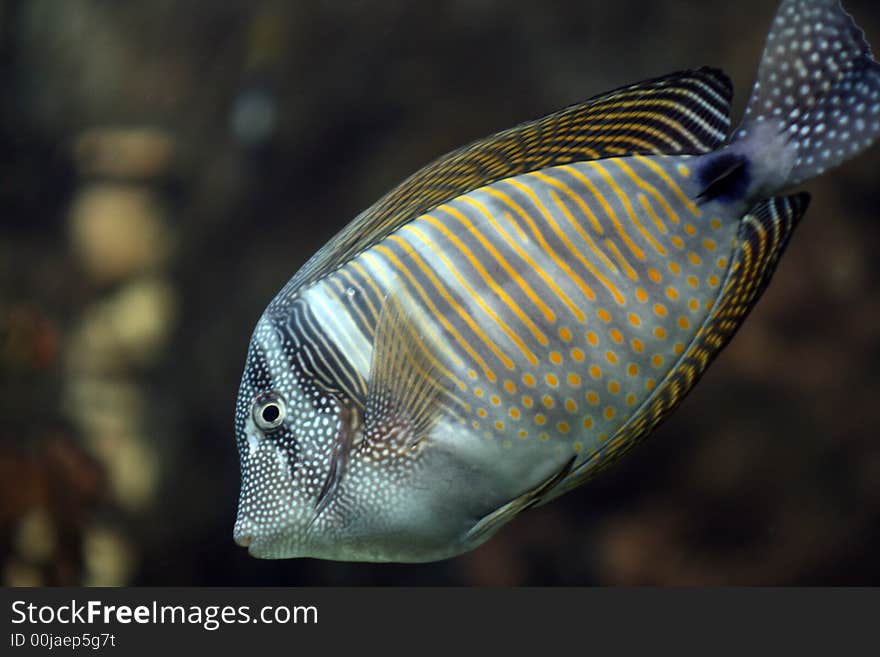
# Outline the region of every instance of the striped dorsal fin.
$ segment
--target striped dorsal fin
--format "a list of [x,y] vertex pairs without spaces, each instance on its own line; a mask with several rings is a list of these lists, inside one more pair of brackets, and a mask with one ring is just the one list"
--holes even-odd
[[711,312],[688,349],[651,396],[627,424],[590,460],[580,465],[562,488],[553,492],[554,497],[581,484],[617,460],[652,432],[680,403],[706,370],[711,362],[731,339],[766,288],[793,232],[809,206],[809,194],[804,193],[793,196],[774,198],[761,202],[743,218],[738,235],[738,246],[731,261],[727,276]]
[[694,71],[680,72],[613,91],[539,119],[511,128],[452,152],[419,170],[361,214],[314,255],[297,273],[282,292],[282,296],[319,279],[379,241],[409,221],[458,196],[502,179],[568,163],[637,154],[702,154],[715,149],[726,139],[730,126],[731,83],[720,70],[704,68]]

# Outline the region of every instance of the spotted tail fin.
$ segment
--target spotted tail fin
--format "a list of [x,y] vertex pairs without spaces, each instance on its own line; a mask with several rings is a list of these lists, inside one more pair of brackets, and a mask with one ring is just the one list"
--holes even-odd
[[873,57],[862,31],[837,0],[784,0],[777,13],[767,40],[756,83],[741,126],[734,136],[732,148],[754,164],[753,179],[762,184],[755,194],[765,196],[818,175],[865,150],[880,137],[880,65]]

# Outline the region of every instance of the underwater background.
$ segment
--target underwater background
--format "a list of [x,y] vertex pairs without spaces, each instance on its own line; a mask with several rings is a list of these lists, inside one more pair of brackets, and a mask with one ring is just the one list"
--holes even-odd
[[[267,302],[309,256],[359,212],[424,163],[464,143],[622,85],[705,64],[725,69],[735,83],[735,123],[742,113],[777,2],[765,0],[718,4],[694,0],[458,0],[445,2],[228,0],[224,1],[0,0],[0,573],[3,585],[617,585],[880,584],[880,206],[880,147],[804,186],[814,200],[761,303],[681,407],[647,442],[589,484],[515,520],[480,549],[449,561],[421,565],[346,564],[311,560],[259,561],[231,542],[240,475],[231,419],[250,333]],[[875,0],[845,0],[870,41],[880,48],[880,9]]]

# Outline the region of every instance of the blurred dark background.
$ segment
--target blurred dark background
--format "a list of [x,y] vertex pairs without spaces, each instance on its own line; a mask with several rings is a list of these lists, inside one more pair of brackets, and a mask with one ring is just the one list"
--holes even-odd
[[[450,561],[415,566],[253,560],[230,539],[238,489],[238,459],[232,434],[233,407],[251,329],[268,301],[314,250],[383,192],[424,163],[465,142],[627,83],[702,64],[723,67],[735,81],[737,118],[748,95],[776,2],[707,3],[702,0],[462,0],[426,3],[403,0],[292,1],[0,0],[0,530],[0,574],[5,585],[438,584],[477,585],[654,584],[880,584],[880,210],[880,148],[808,185],[815,199],[769,290],[741,332],[683,405],[651,439],[618,466],[549,506],[525,513],[480,550]],[[847,0],[846,5],[880,48],[880,10],[875,0]]]

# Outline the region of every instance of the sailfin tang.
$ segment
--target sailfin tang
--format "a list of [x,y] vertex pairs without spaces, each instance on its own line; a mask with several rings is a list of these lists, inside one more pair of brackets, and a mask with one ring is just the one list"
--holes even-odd
[[415,173],[361,214],[311,258],[298,272],[282,292],[282,297],[322,277],[413,219],[456,197],[502,179],[563,164],[634,154],[702,154],[712,151],[726,139],[730,126],[730,104],[732,89],[729,79],[719,70],[704,68],[699,70],[680,72],[619,89],[478,141],[444,156]]
[[431,354],[431,346],[427,344],[419,330],[416,309],[405,306],[405,299],[390,295],[385,298],[376,329],[365,410],[365,436],[367,440],[387,440],[392,434],[404,439],[407,448],[421,440],[436,420],[444,389],[441,378]]
[[809,194],[803,193],[794,196],[773,198],[760,203],[742,219],[738,236],[739,245],[734,254],[724,283],[709,316],[699,330],[696,338],[679,361],[630,421],[590,460],[580,465],[565,484],[557,489],[559,494],[576,487],[614,462],[651,433],[679,404],[700,378],[717,355],[732,338],[767,286],[795,228],[809,206]]

